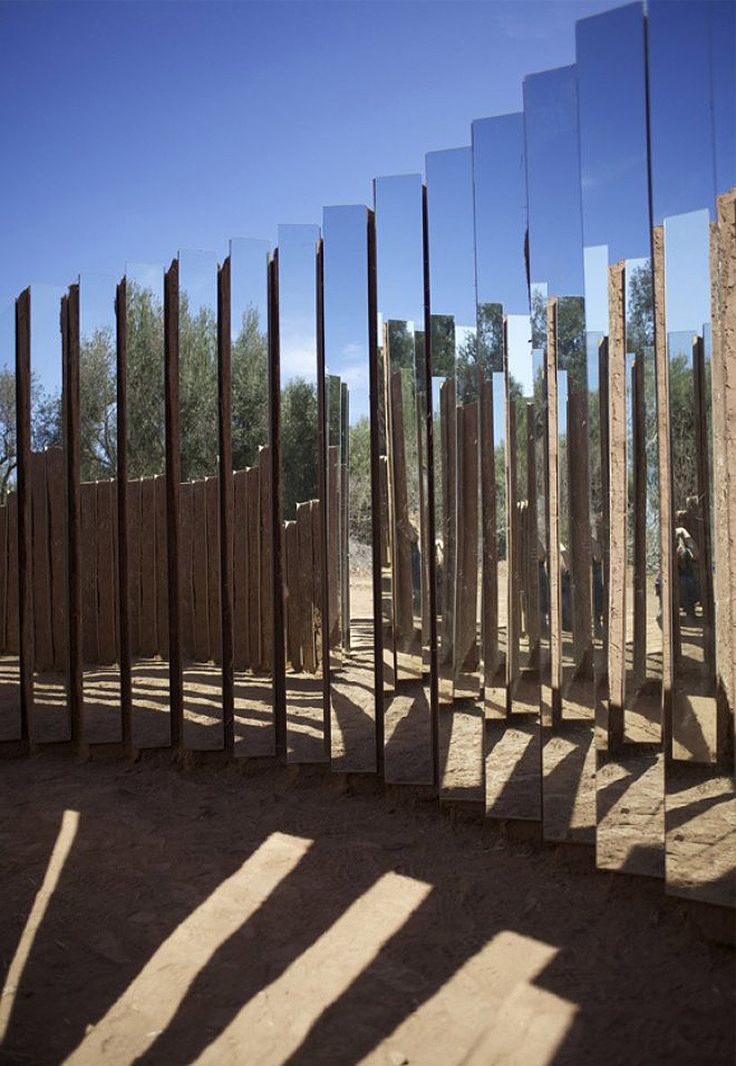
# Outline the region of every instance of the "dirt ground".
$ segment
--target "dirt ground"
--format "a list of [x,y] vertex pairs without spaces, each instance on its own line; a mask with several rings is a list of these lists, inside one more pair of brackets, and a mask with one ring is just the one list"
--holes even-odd
[[3,901],[0,946],[5,986],[0,1008],[1,1060],[8,1063],[221,1064],[488,1066],[495,1064],[731,1064],[734,1060],[734,955],[663,894],[661,882],[596,875],[589,852],[533,848],[504,838],[496,829],[447,818],[414,790],[388,789],[385,797],[354,788],[342,777],[268,766],[245,773],[245,764],[180,770],[162,755],[135,763],[86,763],[45,752],[37,758],[7,761],[0,777],[0,897]]

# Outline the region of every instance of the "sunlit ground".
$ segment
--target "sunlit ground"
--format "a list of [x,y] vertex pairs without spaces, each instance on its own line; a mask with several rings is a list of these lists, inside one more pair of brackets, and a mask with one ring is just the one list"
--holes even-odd
[[734,1052],[732,1020],[733,954],[709,941],[664,898],[661,884],[642,880],[611,882],[580,861],[571,866],[561,855],[504,841],[496,831],[447,821],[433,803],[401,805],[399,793],[382,798],[336,791],[333,779],[307,785],[275,768],[245,775],[237,769],[177,771],[165,757],[138,764],[87,763],[48,756],[7,762],[0,780],[0,865],[3,1062],[301,1064],[484,1064],[732,1062]]

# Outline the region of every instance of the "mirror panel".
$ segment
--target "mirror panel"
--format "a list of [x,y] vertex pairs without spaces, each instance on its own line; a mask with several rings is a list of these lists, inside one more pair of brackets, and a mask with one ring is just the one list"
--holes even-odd
[[479,375],[483,397],[481,469],[484,535],[483,569],[484,633],[485,796],[487,814],[493,818],[537,820],[541,817],[541,776],[539,663],[541,638],[537,442],[545,418],[535,399],[529,290],[526,266],[527,248],[526,172],[523,115],[519,113],[475,121],[472,125],[475,204],[476,311],[478,329]]
[[128,555],[128,601],[131,666],[131,724],[133,745],[137,749],[167,747],[171,744],[169,685],[168,621],[168,572],[167,568],[164,357],[163,266],[135,263],[126,266],[126,324],[127,330],[126,373],[128,478],[127,521]]
[[392,583],[389,609],[384,612],[384,635],[390,629],[390,648],[384,645],[384,660],[395,653],[395,691],[384,691],[385,773],[387,781],[430,784],[433,779],[430,664],[428,465],[426,366],[424,335],[423,250],[423,188],[420,174],[377,178],[374,185],[377,253],[377,296],[384,362],[378,388],[384,390],[386,419],[378,463],[386,463],[387,479],[386,505],[381,499],[381,528],[389,531],[385,553],[390,565],[382,570],[382,588],[388,579]]
[[[540,517],[537,526],[541,613],[540,663],[543,707],[544,838],[593,842],[595,829],[595,758],[594,747],[593,620],[594,600],[598,605],[598,627],[600,640],[600,583],[593,580],[593,557],[589,523],[592,462],[590,455],[591,419],[585,341],[585,317],[578,131],[577,71],[573,65],[529,76],[523,81],[529,224],[529,258],[533,343],[545,370],[552,354],[556,379],[555,438],[548,442],[550,458],[549,477],[554,478],[555,520]],[[549,631],[551,587],[555,587],[555,633],[550,643]],[[549,430],[547,411],[539,411],[540,433],[547,438]],[[541,365],[535,375],[535,396],[543,393]],[[557,571],[552,582],[547,562],[557,558]],[[547,349],[549,328],[553,330],[553,351]],[[538,471],[549,470],[540,453]],[[548,300],[554,299],[554,310],[548,315]]]
[[115,303],[116,281],[110,276],[82,274],[79,281],[79,424],[81,605],[83,737],[89,743],[115,743],[122,741],[118,583],[117,411],[117,367]]
[[[600,695],[600,721],[597,778],[597,862],[603,868],[653,875],[661,874],[663,862],[663,761],[661,752],[662,634],[657,618],[657,579],[660,568],[659,490],[656,445],[657,411],[654,374],[651,239],[648,176],[644,17],[641,4],[632,4],[578,22],[576,29],[585,282],[586,345],[590,380],[595,381],[597,333],[608,337],[608,441],[617,465],[590,480],[609,484],[610,552],[599,553],[609,565],[602,575],[609,618],[606,679],[594,678]],[[601,515],[591,515],[590,541],[599,543]],[[611,299],[609,316],[607,267],[624,262],[610,273]],[[591,454],[597,458],[600,441],[591,435]],[[603,401],[603,381],[599,378],[598,400]],[[594,408],[596,399],[589,389],[588,403]]]
[[278,236],[281,424],[281,504],[286,662],[285,686],[288,759],[295,762],[320,762],[330,758],[324,678],[323,633],[324,608],[322,490],[323,470],[322,394],[318,353],[317,310],[317,252],[321,234],[318,225],[281,225]]
[[482,658],[480,561],[482,557],[480,475],[480,378],[478,373],[474,265],[473,160],[471,147],[429,153],[426,157],[427,213],[431,317],[430,358],[434,457],[435,596],[438,674],[440,790],[448,798],[481,801],[483,797],[483,709],[481,689]]
[[182,591],[180,613],[183,689],[184,747],[191,750],[219,749],[223,746],[222,705],[219,508],[217,314],[217,258],[214,252],[186,250],[179,252],[179,384],[181,483],[179,523],[179,578]]
[[63,410],[62,406],[63,386],[62,341],[60,326],[60,305],[64,291],[58,286],[34,283],[31,287],[31,458],[30,481],[32,520],[32,580],[34,651],[32,738],[36,743],[71,741],[69,699],[67,502],[66,493],[67,475]]
[[270,247],[267,241],[237,238],[230,243],[232,348],[231,353],[232,406],[231,413],[233,484],[233,579],[235,756],[269,756],[275,753],[274,701],[273,573],[269,338],[268,317],[268,264]]
[[[736,892],[736,807],[731,742],[733,719],[718,672],[718,618],[714,609],[719,596],[728,595],[728,577],[716,566],[710,324],[710,220],[715,216],[715,198],[730,166],[733,184],[734,11],[732,5],[686,3],[668,6],[656,0],[649,5],[649,84],[652,143],[651,171],[654,219],[660,228],[655,234],[655,268],[662,273],[663,307],[656,323],[665,335],[657,340],[666,357],[670,463],[668,536],[671,547],[669,599],[663,596],[660,609],[670,608],[672,694],[671,705],[670,761],[666,769],[666,884],[669,893],[729,906]],[[723,63],[726,54],[718,36],[730,27],[730,62]],[[730,107],[731,133],[727,135],[720,122]]]
[[17,499],[17,460],[15,329],[15,306],[11,304],[0,313],[0,433],[2,437],[2,458],[0,462],[0,742],[21,740],[19,634],[18,512]]
[[333,768],[351,772],[376,770],[376,664],[374,592],[372,455],[373,451],[372,382],[376,322],[370,319],[368,285],[369,264],[367,207],[359,206],[325,207],[323,214],[324,282],[324,316],[327,478],[326,520],[328,551],[328,630],[330,637],[331,756]]

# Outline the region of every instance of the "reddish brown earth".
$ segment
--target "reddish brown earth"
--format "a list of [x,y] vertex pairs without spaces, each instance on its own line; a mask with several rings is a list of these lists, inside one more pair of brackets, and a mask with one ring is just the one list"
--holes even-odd
[[48,753],[4,763],[0,780],[0,959],[13,978],[1,1002],[7,1033],[0,1060],[10,1063],[160,1063],[419,1064],[433,1066],[554,1063],[729,1064],[734,1061],[734,956],[653,880],[609,876],[593,871],[591,850],[558,851],[509,842],[494,827],[451,820],[415,790],[354,791],[363,780],[271,765],[249,770],[245,763],[182,770],[162,756],[137,762],[86,763]]

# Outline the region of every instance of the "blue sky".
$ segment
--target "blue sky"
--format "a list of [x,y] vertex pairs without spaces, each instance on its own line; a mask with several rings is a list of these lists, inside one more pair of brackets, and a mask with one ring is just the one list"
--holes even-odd
[[574,61],[574,20],[615,6],[613,0],[566,2],[467,2],[379,3],[365,2],[239,3],[0,3],[0,99],[4,164],[0,178],[0,308],[32,280],[68,285],[81,271],[121,276],[127,261],[168,263],[179,248],[209,248],[224,258],[230,237],[255,237],[275,242],[279,222],[320,223],[323,204],[371,203],[374,176],[422,171],[426,151],[470,144],[470,120],[521,109],[525,74]]

